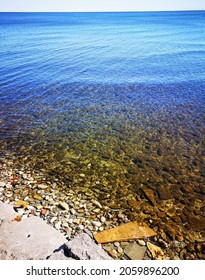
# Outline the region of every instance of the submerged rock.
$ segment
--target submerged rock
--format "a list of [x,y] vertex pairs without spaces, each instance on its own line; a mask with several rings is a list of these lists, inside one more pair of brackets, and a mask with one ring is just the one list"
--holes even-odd
[[142,189],[143,192],[145,196],[151,204],[152,205],[154,206],[156,202],[156,197],[155,199],[154,191],[152,189],[146,188],[147,189]]
[[169,189],[163,186],[158,186],[157,189],[158,194],[160,199],[163,200],[168,200],[173,198],[171,193],[170,193]]

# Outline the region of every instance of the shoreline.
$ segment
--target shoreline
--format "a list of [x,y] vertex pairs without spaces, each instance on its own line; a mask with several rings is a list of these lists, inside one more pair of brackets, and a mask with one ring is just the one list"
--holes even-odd
[[[21,167],[15,165],[14,158],[9,160],[2,157],[0,164],[1,173],[0,182],[0,201],[9,204],[13,206],[20,221],[25,218],[34,216],[39,217],[58,231],[68,240],[72,240],[76,236],[84,232],[94,240],[93,234],[131,222],[120,210],[112,209],[89,197],[84,194],[76,193],[73,190],[66,187],[64,191],[59,189],[60,184],[59,180],[47,181],[45,175],[32,170],[27,166]],[[144,249],[144,254],[142,259],[146,260],[157,259],[168,259],[172,260],[189,259],[199,259],[199,252],[202,259],[204,255],[205,243],[202,239],[197,245],[183,238],[180,240],[174,240],[168,243],[167,241],[162,239],[162,236],[158,231],[156,237],[149,239],[133,240],[125,242],[118,242],[103,244],[101,246],[108,254],[112,259],[127,260],[131,259],[125,253],[127,247],[131,244],[136,244]],[[155,257],[147,246],[149,242],[156,246],[163,251],[163,256]],[[196,235],[192,237],[196,240]]]

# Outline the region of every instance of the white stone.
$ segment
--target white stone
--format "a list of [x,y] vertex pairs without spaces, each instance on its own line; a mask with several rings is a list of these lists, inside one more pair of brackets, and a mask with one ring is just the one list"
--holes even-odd
[[62,227],[68,228],[69,226],[70,225],[66,222],[63,222],[62,225]]
[[78,227],[81,231],[82,230],[84,229],[84,226],[80,224]]
[[97,227],[101,227],[102,223],[101,225],[101,222],[97,221],[93,221],[91,222],[92,224],[93,225]]
[[106,220],[106,219],[103,215],[100,219],[103,224]]
[[69,220],[68,218],[68,223],[71,224],[73,223],[73,219],[71,217]]
[[139,240],[137,241],[139,245],[144,246],[146,245],[145,241],[143,240]]
[[80,223],[80,219],[77,218],[73,220],[74,225],[75,224],[79,224]]
[[57,217],[53,217],[52,219],[51,217],[50,223],[54,224],[53,223],[57,220]]
[[60,207],[67,211],[69,210],[69,205],[65,202],[60,202],[59,205]]
[[70,209],[70,213],[73,215],[75,215],[76,212],[75,209],[71,208],[73,209]]

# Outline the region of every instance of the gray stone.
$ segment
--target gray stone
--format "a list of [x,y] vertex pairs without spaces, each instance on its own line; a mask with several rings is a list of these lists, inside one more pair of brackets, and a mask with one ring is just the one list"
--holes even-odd
[[14,219],[18,214],[14,211],[12,206],[0,202],[0,215],[2,222],[0,226],[0,250],[3,254],[0,254],[0,259],[10,259],[27,260],[32,259],[36,260],[45,259],[49,256],[66,242],[64,235],[57,231],[51,226],[46,223],[41,218],[32,216],[32,217],[22,219],[19,222]]
[[145,246],[141,246],[135,243],[133,243],[124,248],[124,253],[132,260],[142,260],[144,259],[145,251],[146,253],[146,248]]
[[65,251],[67,255],[75,259],[80,260],[111,260],[111,259],[102,248],[95,243],[90,237],[90,236],[84,233],[81,233],[75,237],[71,240],[66,243],[65,244]]

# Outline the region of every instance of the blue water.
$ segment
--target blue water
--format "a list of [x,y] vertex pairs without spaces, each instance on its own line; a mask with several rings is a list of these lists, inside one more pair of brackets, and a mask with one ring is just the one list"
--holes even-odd
[[116,84],[127,83],[170,83],[188,81],[204,81],[205,47],[204,41],[205,17],[204,12],[159,12],[157,13],[63,13],[24,14],[20,13],[14,14],[0,13],[0,41],[1,83],[26,86],[30,83],[36,86],[40,83],[47,86],[48,82],[65,84],[74,82],[95,83],[112,83]]
[[[26,155],[26,159],[36,167],[40,166],[67,178],[75,185],[79,185],[78,173],[86,173],[86,184],[95,190],[99,188],[97,194],[101,199],[106,195],[99,195],[108,184],[120,188],[126,186],[124,192],[137,192],[139,186],[147,186],[150,181],[153,189],[157,189],[158,184],[169,187],[177,184],[181,186],[189,184],[197,194],[205,179],[204,169],[205,121],[205,11],[189,11],[184,12],[104,13],[0,13],[0,141],[2,150],[9,149],[22,158]],[[104,185],[93,186],[93,176],[99,180],[103,179]],[[118,194],[113,194],[112,199],[119,199]],[[92,171],[88,167],[88,163],[92,163]]]

